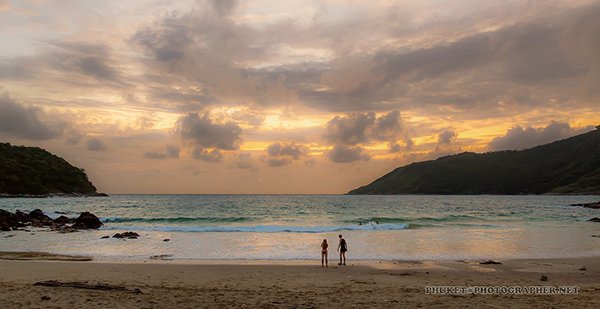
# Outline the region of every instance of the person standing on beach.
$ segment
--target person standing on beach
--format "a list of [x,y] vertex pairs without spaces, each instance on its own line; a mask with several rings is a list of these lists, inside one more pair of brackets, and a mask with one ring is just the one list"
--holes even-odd
[[339,261],[338,265],[346,265],[346,252],[348,251],[347,248],[347,244],[344,238],[342,238],[342,235],[339,235],[339,244],[337,250],[340,254],[340,263]]
[[328,267],[328,244],[326,239],[323,239],[321,246],[321,262],[322,266]]

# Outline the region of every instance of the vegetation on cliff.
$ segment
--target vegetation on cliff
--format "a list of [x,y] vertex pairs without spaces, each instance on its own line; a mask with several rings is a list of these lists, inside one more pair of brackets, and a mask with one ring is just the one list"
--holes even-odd
[[460,154],[443,157],[436,160],[414,163],[398,168],[367,185],[351,191],[347,194],[542,194],[546,193],[569,194],[600,194],[600,125],[596,130],[559,141],[520,151],[503,151],[480,154],[464,152]]
[[85,171],[70,164],[65,160],[43,149],[36,147],[14,146],[8,143],[0,143],[0,194],[7,195],[36,195],[59,194],[73,194],[92,195],[96,194],[96,189],[93,184],[89,181]]

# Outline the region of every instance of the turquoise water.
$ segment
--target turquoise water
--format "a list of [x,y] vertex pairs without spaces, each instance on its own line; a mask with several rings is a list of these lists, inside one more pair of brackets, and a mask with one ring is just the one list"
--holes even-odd
[[[600,215],[598,210],[570,206],[568,204],[599,201],[600,196],[356,196],[331,195],[116,195],[106,198],[0,199],[0,208],[11,211],[41,209],[54,218],[61,212],[73,217],[83,211],[89,211],[99,216],[105,225],[98,231],[75,233],[71,234],[11,232],[15,236],[0,239],[0,251],[58,251],[108,257],[145,257],[156,254],[166,254],[178,258],[310,258],[323,237],[335,243],[337,234],[345,234],[354,257],[364,259],[429,259],[503,257],[578,256],[600,255],[600,240],[589,236],[599,233],[600,224],[586,221]],[[98,240],[99,236],[126,230],[138,231],[144,236],[137,241]],[[171,242],[157,242],[164,238],[172,238]]]

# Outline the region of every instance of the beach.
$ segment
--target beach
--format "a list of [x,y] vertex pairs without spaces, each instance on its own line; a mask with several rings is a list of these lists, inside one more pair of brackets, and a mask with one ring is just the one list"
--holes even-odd
[[[52,220],[64,215],[75,220],[84,210],[96,214],[102,225],[97,229],[84,229],[66,233],[46,227],[25,227],[0,233],[0,308],[338,308],[506,308],[600,308],[600,253],[598,223],[589,221],[598,211],[570,204],[599,200],[598,196],[347,196],[224,195],[214,196],[190,195],[118,195],[107,198],[0,199],[0,209],[31,211],[38,208]],[[348,241],[348,266],[338,266],[336,249],[340,233]],[[328,239],[330,263],[326,269],[320,265],[320,245],[323,239]],[[117,238],[117,233],[134,232],[134,238]]]
[[[333,258],[328,268],[321,267],[318,260],[197,260],[183,261],[147,260],[131,262],[105,261],[65,261],[69,256],[58,257],[53,261],[53,255],[45,255],[5,253],[0,255],[0,265],[0,307],[5,308],[214,308],[323,308],[327,307],[368,308],[443,308],[452,307],[475,308],[596,308],[600,307],[600,258],[532,259],[500,260],[501,264],[484,265],[477,261],[349,261],[347,266],[337,266]],[[425,293],[428,286],[576,286],[579,293],[558,295],[472,294],[441,295]],[[546,276],[548,281],[541,281],[542,276]],[[28,260],[15,260],[23,257]]]

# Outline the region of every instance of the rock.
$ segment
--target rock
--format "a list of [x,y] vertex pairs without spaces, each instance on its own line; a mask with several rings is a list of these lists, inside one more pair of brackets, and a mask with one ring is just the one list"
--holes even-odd
[[51,297],[47,296],[43,296],[42,295],[41,300],[51,300]]
[[596,217],[593,218],[588,220],[588,221],[593,222],[600,222],[600,218]]
[[19,210],[18,209],[15,213],[15,216],[18,221],[24,226],[26,224],[31,222],[31,217],[27,214]]
[[69,233],[78,232],[78,229],[73,227],[65,226],[60,226],[56,227],[52,230],[58,231],[60,233]]
[[65,212],[59,211],[55,211],[56,215],[57,214],[65,215],[67,213]]
[[541,281],[548,281],[548,277],[545,275],[541,275],[540,280]]
[[117,234],[113,235],[113,238],[124,239],[136,239],[140,236],[137,233],[129,231],[130,232],[119,233],[115,233]]
[[54,218],[54,223],[59,224],[57,225],[62,225],[69,224],[73,223],[73,219],[67,217],[63,215],[61,215],[61,216],[55,219]]
[[46,215],[44,214],[42,210],[38,209],[35,209],[29,213],[29,217],[30,217],[33,219],[42,220],[47,219],[51,219]]
[[102,236],[101,239],[107,239],[111,237],[107,235],[106,235],[104,236]]
[[486,260],[488,261],[481,262],[478,264],[485,264],[483,265],[492,264],[497,264],[502,265],[502,263],[500,262],[495,261],[491,260]]
[[13,228],[16,228],[18,224],[18,220],[14,214],[8,211],[0,209],[0,230],[5,231],[9,231]]
[[171,240],[168,238],[165,239],[163,239],[163,242],[167,242]]
[[595,209],[600,209],[600,202],[594,202],[592,203],[584,203],[572,204],[569,206],[576,206]]
[[582,267],[578,270],[581,271],[587,271],[587,269],[584,265],[584,267]]
[[29,213],[29,217],[31,221],[31,225],[35,227],[42,227],[49,226],[53,225],[54,221],[49,217],[43,213],[43,211],[39,209],[35,209]]
[[94,196],[101,197],[109,197],[109,195],[105,193],[98,193]]
[[98,218],[98,217],[93,214],[89,212],[82,212],[79,217],[75,219],[75,223],[73,225],[74,228],[79,229],[97,229],[103,225],[101,221]]

